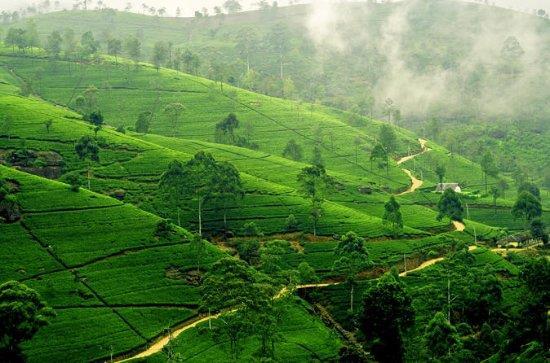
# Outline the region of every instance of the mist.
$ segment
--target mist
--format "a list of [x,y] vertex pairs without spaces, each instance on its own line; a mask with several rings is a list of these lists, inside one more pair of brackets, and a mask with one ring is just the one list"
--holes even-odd
[[[307,23],[310,38],[315,42],[319,58],[336,51],[341,56],[352,55],[358,49],[372,49],[384,59],[381,73],[371,86],[378,96],[376,101],[378,108],[382,109],[385,99],[391,98],[406,117],[419,119],[443,114],[452,120],[454,114],[464,115],[464,108],[468,108],[472,118],[491,119],[513,118],[538,111],[534,117],[541,117],[539,110],[532,110],[531,104],[543,97],[550,98],[547,85],[549,80],[548,66],[550,34],[548,26],[539,26],[547,20],[540,19],[540,23],[532,21],[533,16],[496,9],[487,17],[485,11],[483,19],[478,20],[476,33],[466,32],[453,34],[441,34],[442,39],[433,39],[433,43],[459,45],[463,52],[455,55],[450,60],[441,60],[436,47],[428,42],[423,45],[434,48],[433,59],[416,59],[424,49],[411,49],[411,40],[415,41],[419,31],[424,32],[430,25],[420,25],[414,22],[416,12],[425,12],[430,2],[411,0],[387,6],[391,9],[379,24],[371,24],[373,7],[364,6],[360,8],[349,7],[327,2],[315,3]],[[448,21],[458,24],[472,18],[472,13],[487,6],[460,7],[465,13],[453,13]],[[519,43],[516,59],[506,59],[503,48],[506,41],[512,43],[515,38]],[[372,56],[366,55],[356,61],[371,62]],[[435,37],[440,35],[436,32],[429,34]]]

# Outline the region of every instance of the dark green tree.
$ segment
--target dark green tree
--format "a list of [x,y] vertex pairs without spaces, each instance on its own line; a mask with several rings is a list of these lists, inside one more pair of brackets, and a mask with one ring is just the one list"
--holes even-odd
[[379,141],[382,146],[383,146],[387,153],[391,155],[396,152],[397,146],[397,138],[393,127],[389,125],[385,124],[380,128]]
[[298,181],[300,185],[300,190],[302,194],[310,200],[311,204],[310,209],[310,213],[313,223],[313,230],[314,236],[316,236],[317,230],[317,225],[319,220],[322,215],[322,204],[324,201],[323,193],[332,185],[332,179],[327,174],[323,166],[314,165],[303,168],[298,177]]
[[484,177],[485,191],[486,194],[488,191],[488,176],[492,176],[495,177],[498,175],[498,171],[494,158],[493,154],[488,151],[486,151],[483,156],[480,163]]
[[464,209],[461,201],[458,194],[451,189],[446,189],[442,195],[439,201],[437,206],[438,212],[437,220],[441,221],[445,216],[452,220],[458,221],[462,221],[463,217]]
[[376,359],[381,362],[402,362],[404,356],[403,333],[413,325],[415,313],[412,304],[412,300],[406,291],[398,276],[391,272],[385,274],[376,284],[371,286],[363,295],[363,310],[361,316],[361,323],[360,328],[367,338],[373,342],[372,351]]
[[438,177],[439,183],[442,184],[444,180],[444,178],[446,174],[446,169],[444,165],[442,164],[437,164],[435,170],[435,172]]
[[391,227],[394,236],[398,236],[402,230],[404,225],[399,203],[397,202],[394,196],[391,196],[389,200],[384,207],[385,211],[383,217],[384,223],[389,224]]
[[36,334],[38,330],[49,324],[49,319],[53,318],[55,314],[37,292],[23,284],[15,281],[10,281],[0,285],[0,329],[0,356],[4,362],[11,362],[22,361],[20,344],[31,339]]
[[227,229],[227,212],[228,204],[244,197],[244,188],[241,180],[239,171],[231,164],[227,162],[219,162],[216,164],[213,188],[211,191],[210,198],[212,199],[221,207],[223,215],[223,220],[224,228]]
[[185,110],[186,109],[184,105],[180,103],[170,103],[172,104],[168,104],[164,109],[164,112],[167,114],[170,119],[174,133],[175,135],[181,116]]
[[353,232],[349,232],[342,236],[334,252],[337,259],[334,263],[333,269],[345,275],[346,282],[350,287],[350,312],[354,313],[354,293],[359,273],[370,266],[370,262],[367,251],[364,246],[364,239]]
[[296,161],[301,161],[303,158],[303,153],[302,148],[294,139],[290,139],[285,147],[283,151],[283,156],[287,158],[289,158]]
[[157,41],[154,45],[152,57],[152,62],[157,70],[158,73],[161,67],[164,63],[165,63],[168,56],[168,48],[167,44],[163,41]]
[[542,240],[545,245],[547,244],[549,239],[548,232],[546,231],[546,227],[543,221],[539,218],[534,218],[536,219],[531,220],[530,227],[531,236],[536,239],[538,239]]
[[526,224],[532,220],[542,215],[542,206],[540,200],[530,193],[526,191],[522,191],[519,195],[515,203],[512,208],[511,212],[514,218],[523,218]]
[[78,157],[82,160],[89,159],[87,175],[88,185],[88,189],[91,190],[91,182],[92,162],[99,162],[99,153],[100,149],[95,139],[87,135],[80,138],[75,145],[75,151]]
[[137,120],[135,124],[135,128],[136,132],[145,134],[149,132],[150,125],[150,121],[153,115],[151,111],[145,111],[141,113],[140,113]]
[[427,325],[425,330],[424,337],[426,349],[430,354],[430,358],[441,359],[447,359],[451,358],[451,354],[457,351],[461,345],[460,337],[455,327],[450,323],[442,312],[437,312]]

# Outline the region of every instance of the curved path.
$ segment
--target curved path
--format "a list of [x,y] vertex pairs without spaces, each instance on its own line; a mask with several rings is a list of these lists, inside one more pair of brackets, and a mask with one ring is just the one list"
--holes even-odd
[[[120,358],[114,361],[117,362],[124,362],[140,358],[145,358],[162,351],[163,348],[170,343],[170,341],[186,331],[193,328],[202,323],[206,322],[210,319],[216,319],[223,313],[219,313],[208,317],[210,316],[200,316],[194,319],[185,322],[180,326],[166,335],[162,336],[152,344],[145,350],[139,353],[126,358]],[[444,260],[446,257],[440,257],[428,260],[417,267],[411,270],[400,273],[399,276],[405,277],[408,273],[421,270],[433,265]],[[331,282],[299,285],[294,288],[297,290],[334,286],[342,284],[345,282],[336,281],[338,282]],[[283,287],[275,296],[275,299],[281,298],[291,292],[287,287]],[[473,250],[477,248],[477,246],[470,246],[469,251]]]
[[[410,170],[403,168],[402,171],[406,173],[411,180],[411,187],[405,191],[397,195],[404,195],[415,191],[423,185],[423,181],[418,179],[414,176]],[[403,157],[397,161],[397,164],[400,165],[405,162],[413,159],[418,156],[423,154],[431,150],[426,146],[427,140],[419,138],[418,140],[420,144],[421,148],[421,152]]]

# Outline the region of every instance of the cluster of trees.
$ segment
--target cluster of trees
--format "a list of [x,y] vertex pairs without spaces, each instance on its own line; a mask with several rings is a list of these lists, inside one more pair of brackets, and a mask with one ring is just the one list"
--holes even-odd
[[159,184],[159,189],[163,196],[175,206],[178,212],[178,225],[182,225],[179,217],[180,209],[188,205],[188,200],[194,200],[197,206],[198,234],[202,236],[202,217],[205,204],[211,202],[215,208],[221,210],[223,217],[223,227],[227,230],[227,210],[231,203],[244,197],[244,190],[238,170],[230,163],[216,161],[210,153],[199,152],[191,159],[185,163],[175,160],[170,163],[161,177]]
[[237,117],[234,113],[230,113],[228,116],[216,124],[215,129],[215,137],[214,135],[215,142],[239,146],[256,150],[260,146],[252,140],[252,135],[253,129],[252,124],[248,123],[245,126],[246,130],[244,135],[240,135],[235,132],[240,128],[240,123]]
[[21,283],[14,281],[10,281],[0,285],[0,321],[3,321],[0,325],[0,358],[5,362],[12,363],[25,361],[21,348],[22,343],[29,340],[37,333],[39,329],[47,325],[50,319],[55,316],[54,311],[46,305],[39,294],[34,290]]
[[541,219],[543,211],[541,201],[540,190],[532,183],[524,182],[518,189],[518,197],[511,210],[513,217],[519,219],[523,219],[525,224],[525,228],[529,229],[533,238],[542,240],[546,244],[549,239],[545,224]]
[[11,184],[8,180],[4,179],[0,179],[0,221],[3,220],[9,223],[15,222],[20,219],[21,215],[20,211],[19,206],[15,192],[15,186]]

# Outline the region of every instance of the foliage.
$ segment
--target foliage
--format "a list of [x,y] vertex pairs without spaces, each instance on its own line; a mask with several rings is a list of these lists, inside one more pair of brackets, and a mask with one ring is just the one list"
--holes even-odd
[[445,216],[451,219],[451,220],[462,221],[464,211],[461,200],[458,195],[454,190],[450,189],[446,189],[442,195],[438,203],[437,207],[439,212],[437,218],[438,220],[442,220]]
[[522,218],[526,220],[526,221],[530,221],[542,215],[542,207],[540,201],[532,194],[523,190],[519,195],[516,201],[513,206],[511,211],[514,218]]
[[283,156],[287,158],[289,158],[296,161],[301,161],[303,158],[303,152],[301,147],[294,139],[290,139],[286,145],[284,150],[283,151]]
[[25,285],[15,281],[10,281],[0,285],[0,319],[2,323],[0,327],[0,334],[1,340],[0,351],[0,355],[9,361],[20,354],[20,344],[25,341],[29,340],[36,334],[38,330],[47,325],[50,318],[54,317],[55,313],[46,304],[38,293]]
[[392,273],[387,273],[374,285],[369,288],[363,295],[363,309],[361,317],[361,324],[360,329],[367,338],[374,341],[372,350],[377,360],[383,362],[403,362],[404,352],[403,339],[402,334],[410,328],[414,322],[415,313],[412,304],[412,300],[397,276]]
[[385,211],[383,216],[383,220],[387,223],[391,225],[392,230],[395,236],[397,236],[403,228],[403,218],[400,209],[400,205],[392,195],[389,200],[384,207]]
[[426,347],[432,357],[436,359],[450,358],[451,354],[459,348],[461,344],[460,337],[455,327],[451,325],[442,312],[437,312],[427,325],[425,331],[424,336]]

